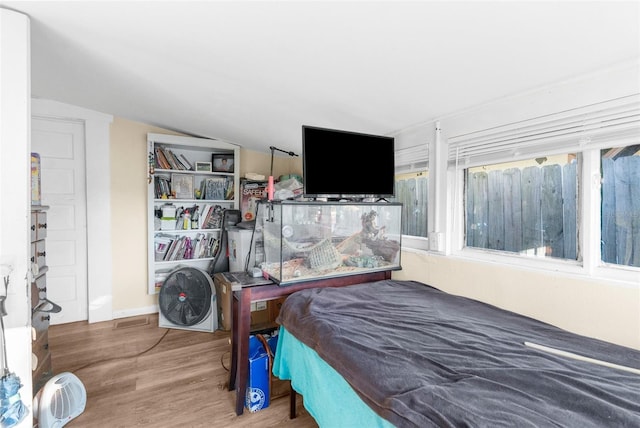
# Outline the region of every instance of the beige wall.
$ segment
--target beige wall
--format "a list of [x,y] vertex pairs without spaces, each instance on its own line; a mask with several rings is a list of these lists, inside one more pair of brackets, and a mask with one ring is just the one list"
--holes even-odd
[[152,126],[115,117],[111,127],[111,194],[113,293],[113,310],[115,314],[119,312],[135,311],[141,308],[149,308],[157,304],[157,296],[147,294],[147,167],[146,151],[147,133],[161,133],[177,135],[176,133]]
[[403,251],[401,255],[402,270],[393,273],[393,279],[417,280],[447,292],[483,301],[499,307],[531,317],[579,334],[634,348],[640,349],[640,288],[626,285],[617,285],[606,281],[573,277],[567,274],[499,265],[495,263],[475,261],[414,251]]
[[[247,173],[254,173],[263,175],[267,178],[270,174],[271,160],[271,154],[253,151],[245,149],[241,149],[241,159],[240,174],[242,178]],[[286,156],[281,156],[277,154],[274,157],[274,176],[276,180],[280,175],[295,174],[302,175],[302,160],[301,156],[294,157]]]
[[[146,148],[147,133],[180,134],[153,126],[116,117],[111,126],[111,200],[113,276],[113,307],[114,317],[133,315],[150,311],[157,303],[157,296],[147,294],[148,275],[147,270],[147,152]],[[241,149],[240,173],[242,177],[247,172],[269,175],[271,154]],[[301,164],[300,157],[290,158],[276,155],[274,159],[274,176],[292,173],[301,173]]]

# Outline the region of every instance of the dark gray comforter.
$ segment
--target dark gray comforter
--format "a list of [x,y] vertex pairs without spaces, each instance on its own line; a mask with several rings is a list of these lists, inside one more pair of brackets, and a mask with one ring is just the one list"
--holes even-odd
[[410,281],[382,281],[339,288],[308,289],[294,293],[284,303],[277,321],[299,340],[313,349],[342,376],[376,413],[399,427],[457,426],[518,427],[564,426],[569,427],[640,427],[640,376],[629,372],[558,356],[524,346],[526,341],[621,365],[640,368],[640,351],[573,334],[550,325],[473,300],[448,294],[421,283]]

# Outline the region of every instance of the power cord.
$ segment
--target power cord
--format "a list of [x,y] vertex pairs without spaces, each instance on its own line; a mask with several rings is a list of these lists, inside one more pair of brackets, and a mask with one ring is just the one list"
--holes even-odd
[[[147,349],[139,353],[131,355],[118,357],[107,358],[91,362],[79,367],[74,369],[74,371],[78,371],[101,363],[131,358],[140,356],[152,350],[159,345],[169,332],[171,330],[167,329],[160,338],[157,342]],[[229,372],[231,370],[224,364],[224,358],[231,352],[226,350],[221,356],[220,361],[221,365],[225,371]]]
[[147,349],[139,353],[132,355],[117,357],[108,358],[95,361],[86,364],[77,368],[73,371],[78,371],[92,366],[101,363],[131,358],[140,356],[152,350],[159,345],[169,332],[171,330],[167,329],[157,342]]
[[221,356],[220,361],[221,365],[225,371],[229,372],[231,370],[225,366],[224,361],[225,356],[226,356],[231,352],[229,351],[225,351]]

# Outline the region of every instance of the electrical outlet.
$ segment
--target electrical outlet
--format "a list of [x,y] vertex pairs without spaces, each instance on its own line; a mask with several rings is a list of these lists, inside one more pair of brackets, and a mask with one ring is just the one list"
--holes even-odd
[[251,305],[251,311],[257,311],[266,310],[267,308],[267,302],[265,301],[260,301],[258,302],[252,302]]
[[444,240],[444,233],[438,232],[433,232],[429,234],[429,249],[433,251],[443,252],[445,247]]

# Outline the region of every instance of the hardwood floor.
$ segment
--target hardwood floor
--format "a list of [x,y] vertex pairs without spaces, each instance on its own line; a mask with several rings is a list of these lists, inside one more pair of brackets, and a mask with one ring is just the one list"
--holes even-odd
[[289,420],[289,396],[272,400],[270,407],[255,413],[246,412],[236,417],[234,409],[235,392],[227,390],[230,355],[229,332],[206,333],[160,328],[156,314],[91,324],[81,322],[52,326],[48,332],[54,374],[69,371],[79,377],[87,390],[87,405],[84,412],[65,426],[72,427],[256,427],[289,427],[314,428],[318,426],[302,405],[302,398],[298,396],[296,419]]

